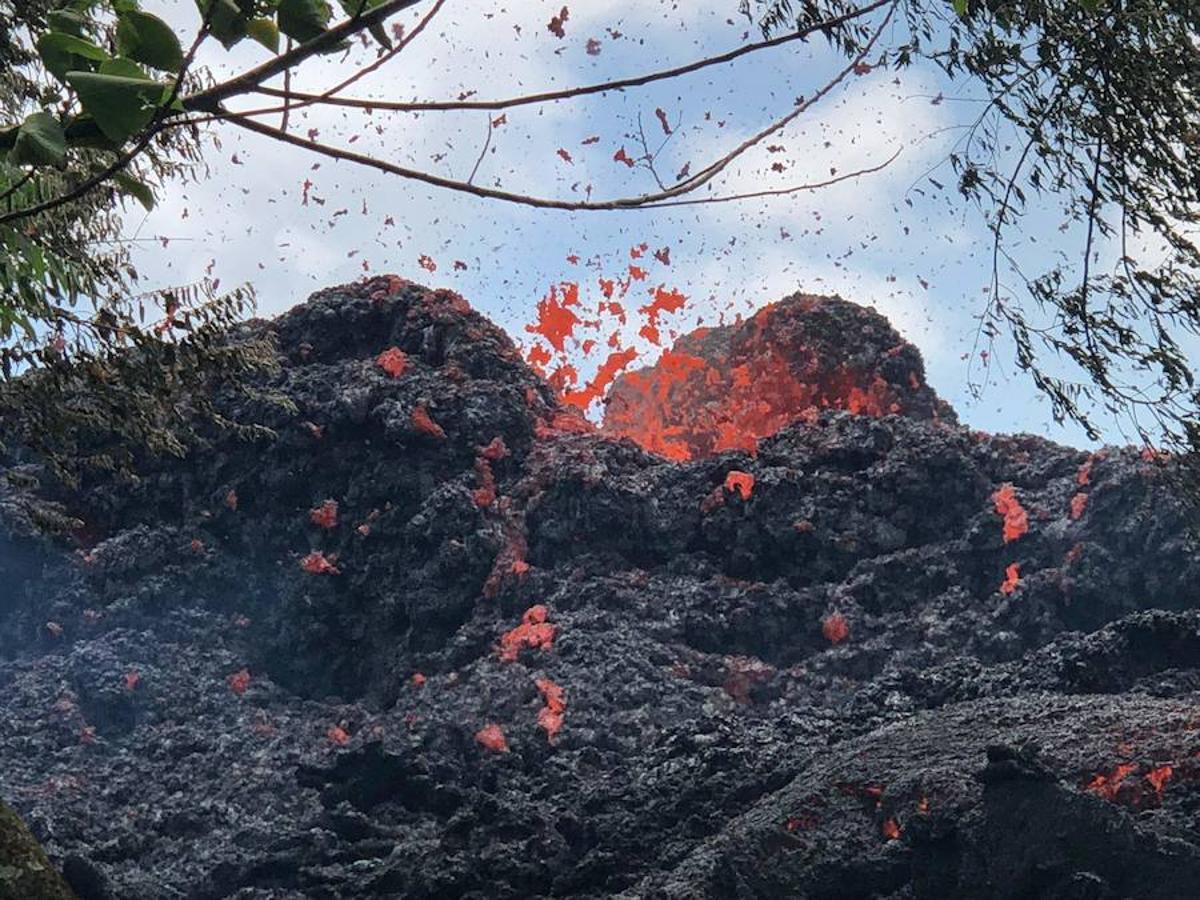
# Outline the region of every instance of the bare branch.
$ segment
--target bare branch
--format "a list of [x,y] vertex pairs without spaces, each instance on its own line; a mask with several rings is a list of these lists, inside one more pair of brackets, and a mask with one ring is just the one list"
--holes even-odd
[[[292,93],[292,98],[301,103],[322,103],[347,107],[408,112],[466,110],[496,111],[642,86],[690,74],[712,66],[724,64],[751,53],[808,38],[815,33],[836,27],[892,4],[895,0],[875,0],[866,6],[799,31],[772,39],[742,46],[731,51],[666,70],[591,85],[495,100],[473,101],[395,102],[333,96],[344,84],[321,94]],[[282,96],[280,90],[259,85],[253,89],[268,96]],[[244,115],[258,114],[257,109]]]
[[655,209],[724,203],[771,196],[784,196],[807,191],[813,191],[828,187],[866,175],[880,172],[900,156],[902,149],[897,149],[892,155],[882,162],[875,165],[838,175],[822,181],[792,186],[786,188],[770,189],[710,197],[667,201],[650,204],[646,207]]
[[491,116],[487,115],[487,133],[485,141],[477,159],[466,182],[468,185],[472,184],[475,176],[490,146],[494,128]]
[[435,186],[484,198],[500,200],[524,206],[572,211],[606,211],[649,207],[692,192],[708,183],[744,153],[785,127],[827,95],[859,67],[887,26],[896,8],[894,0],[888,0],[893,4],[867,43],[851,62],[810,97],[799,102],[793,110],[746,140],[727,154],[692,176],[658,192],[598,202],[561,200],[537,197],[501,189],[483,187],[466,182],[399,165],[363,154],[291,135],[239,113],[225,111],[223,119],[250,131],[288,143],[331,158],[345,160]]

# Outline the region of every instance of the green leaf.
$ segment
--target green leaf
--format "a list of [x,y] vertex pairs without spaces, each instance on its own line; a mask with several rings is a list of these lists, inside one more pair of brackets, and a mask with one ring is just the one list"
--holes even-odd
[[[228,49],[238,43],[246,36],[248,17],[233,0],[196,0],[196,4],[202,15],[209,18],[209,31]],[[215,2],[215,8],[209,17],[209,10]]]
[[139,132],[150,122],[156,105],[161,102],[165,86],[159,82],[145,79],[87,72],[69,72],[66,77],[69,84],[76,90],[84,110],[92,116],[105,136],[121,145]]
[[117,48],[121,54],[159,70],[178,72],[183,63],[183,52],[177,36],[168,24],[156,16],[136,10],[131,10],[120,15],[116,31]]
[[119,191],[138,200],[148,213],[155,207],[155,197],[152,187],[124,172],[115,175],[114,181]]
[[382,23],[374,23],[367,28],[370,33],[381,46],[388,50],[393,49],[393,43],[385,27]]
[[968,11],[969,0],[952,0],[954,11],[961,17],[965,17]]
[[99,68],[100,74],[113,75],[144,80],[149,80],[146,71],[131,60],[123,57],[116,57],[101,64]]
[[330,7],[320,0],[281,0],[278,10],[278,26],[283,33],[302,43],[306,42],[323,34],[331,15]]
[[65,161],[66,141],[62,125],[50,114],[44,111],[34,113],[25,119],[18,131],[14,145],[9,155],[10,162],[17,165],[60,165]]
[[249,21],[246,26],[247,35],[272,52],[278,54],[280,43],[280,32],[275,22],[269,18],[257,18]]
[[72,9],[58,9],[47,14],[47,21],[53,31],[64,33],[78,37],[82,37],[86,20],[82,14]]
[[67,72],[76,69],[81,70],[91,68],[91,62],[102,62],[109,59],[109,54],[88,40],[61,32],[49,32],[38,38],[37,47],[40,56],[48,71],[60,80],[64,79]]

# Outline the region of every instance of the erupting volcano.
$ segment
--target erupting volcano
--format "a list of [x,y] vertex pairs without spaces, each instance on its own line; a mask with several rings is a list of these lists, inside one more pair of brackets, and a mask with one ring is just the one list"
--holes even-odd
[[68,895],[50,865],[82,900],[188,898],[917,898],[1176,898],[1193,896],[1200,873],[1200,553],[1172,459],[1121,447],[1090,454],[1030,436],[991,436],[965,429],[925,383],[920,355],[877,314],[840,299],[793,295],[740,324],[687,334],[652,367],[617,377],[599,430],[578,415],[588,402],[531,369],[512,340],[454,294],[384,277],[322,291],[276,320],[252,322],[242,332],[275,340],[280,371],[259,376],[258,393],[215,398],[228,417],[263,422],[274,434],[253,443],[223,432],[187,459],[151,462],[133,483],[102,474],[70,487],[19,447],[8,450],[0,506],[0,794],[46,850],[0,809],[0,899]]
[[797,294],[766,307],[742,324],[698,329],[680,339],[653,367],[620,375],[605,403],[604,433],[631,438],[649,450],[675,460],[685,460],[730,450],[757,451],[758,441],[797,421],[814,422],[821,410],[832,409],[876,417],[894,414],[955,421],[953,413],[925,383],[921,356],[877,313],[838,298]]

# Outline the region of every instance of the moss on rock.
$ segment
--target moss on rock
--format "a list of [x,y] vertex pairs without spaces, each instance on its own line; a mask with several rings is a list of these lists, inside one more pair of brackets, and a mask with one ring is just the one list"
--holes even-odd
[[51,864],[45,853],[23,822],[9,807],[0,802],[0,900],[75,900],[75,896]]

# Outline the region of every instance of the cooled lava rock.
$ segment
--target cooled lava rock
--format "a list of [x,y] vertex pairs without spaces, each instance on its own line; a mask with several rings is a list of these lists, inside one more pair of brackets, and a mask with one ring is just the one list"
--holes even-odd
[[[385,277],[321,292],[278,319],[246,326],[277,341],[281,370],[259,386],[288,404],[226,398],[229,414],[270,424],[276,438],[249,444],[223,434],[186,460],[151,464],[135,484],[99,479],[68,492],[29,462],[0,491],[0,794],[22,816],[81,898],[537,897],[1190,897],[1200,869],[1200,554],[1170,460],[1125,448],[1085,453],[1029,436],[993,437],[962,428],[921,382],[919,356],[874,316],[840,301],[786,301],[774,348],[770,320],[718,336],[757,347],[742,359],[783,359],[802,345],[843,372],[886,381],[887,404],[850,411],[835,392],[774,434],[755,433],[755,454],[688,433],[688,461],[674,461],[572,416],[521,360],[511,341],[454,294]],[[81,522],[73,535],[48,536],[44,522]],[[850,324],[813,350],[830,319]]]
[[633,439],[641,445],[671,459],[684,460],[728,450],[756,451],[758,441],[801,419],[812,422],[822,409],[837,409],[873,416],[893,414],[955,422],[954,413],[926,383],[921,355],[876,312],[835,297],[796,294],[765,307],[743,323],[713,328],[700,328],[684,336],[652,366],[618,376],[605,403],[604,432]]

